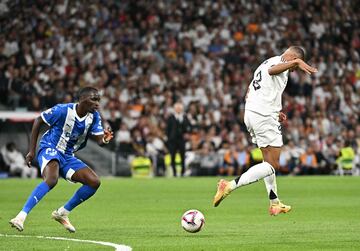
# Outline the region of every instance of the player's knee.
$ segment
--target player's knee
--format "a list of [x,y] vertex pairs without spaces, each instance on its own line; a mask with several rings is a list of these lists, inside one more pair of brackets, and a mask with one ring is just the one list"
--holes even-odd
[[97,178],[94,183],[94,188],[98,189],[100,187],[101,183],[100,179],[98,178]]
[[58,179],[57,177],[47,177],[45,180],[45,181],[49,187],[51,189],[55,187],[57,185]]
[[264,161],[270,164],[275,170],[279,169],[280,166],[279,163],[272,158],[264,158]]
[[279,163],[276,161],[272,161],[268,163],[276,170],[278,170],[280,167]]
[[100,187],[101,183],[100,179],[98,177],[94,177],[92,178],[88,181],[88,185],[95,189],[98,189]]

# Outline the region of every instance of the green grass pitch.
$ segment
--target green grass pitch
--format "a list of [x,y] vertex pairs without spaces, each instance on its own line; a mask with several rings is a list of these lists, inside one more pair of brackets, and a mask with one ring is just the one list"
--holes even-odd
[[[8,221],[20,210],[28,195],[40,180],[22,180],[16,179],[0,180],[0,244],[0,250],[114,250],[114,248],[90,243],[80,243],[69,241],[28,238],[15,238],[10,235],[43,236],[51,236],[111,242],[130,246],[135,250],[303,250],[360,250],[360,177],[313,177],[278,177],[279,193],[284,202],[292,205],[293,211],[287,214],[271,217],[267,213],[268,202],[263,181],[238,189],[217,208],[212,207],[212,199],[216,189],[217,178],[193,178],[175,179],[165,178],[151,179],[103,178],[101,188],[94,197],[74,210],[70,218],[77,230],[75,234],[67,233],[60,224],[50,219],[51,212],[65,202],[79,186],[60,181],[57,187],[46,196],[28,216],[24,231],[20,233],[10,227]],[[181,227],[180,219],[183,212],[194,208],[203,212],[206,220],[205,228],[200,232],[195,234],[186,233]]]

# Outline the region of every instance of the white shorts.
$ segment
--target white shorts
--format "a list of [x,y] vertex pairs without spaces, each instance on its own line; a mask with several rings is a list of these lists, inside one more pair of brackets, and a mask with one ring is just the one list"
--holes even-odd
[[260,147],[265,147],[269,146],[280,147],[283,145],[283,142],[281,130],[281,125],[279,121],[279,115],[276,113],[269,115],[262,115],[253,111],[245,110],[244,121],[250,134],[252,138],[252,142]]

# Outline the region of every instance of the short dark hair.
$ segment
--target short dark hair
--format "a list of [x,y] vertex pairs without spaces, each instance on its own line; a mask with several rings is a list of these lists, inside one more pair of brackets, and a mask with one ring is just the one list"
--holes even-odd
[[94,92],[98,92],[98,89],[95,88],[90,86],[86,86],[88,87],[85,87],[79,90],[78,95],[78,99],[80,99],[85,96],[89,95],[89,94]]
[[304,48],[300,46],[291,46],[290,49],[296,53],[302,60],[305,60],[305,57],[306,53]]

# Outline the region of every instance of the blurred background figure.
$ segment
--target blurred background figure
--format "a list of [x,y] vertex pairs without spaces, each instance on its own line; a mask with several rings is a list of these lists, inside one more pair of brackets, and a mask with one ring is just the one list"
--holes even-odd
[[154,174],[156,176],[164,176],[166,171],[165,164],[165,154],[167,151],[165,144],[162,139],[162,138],[158,136],[155,134],[150,134],[149,136],[149,140],[146,145],[146,151],[151,160],[153,168]]
[[299,168],[296,172],[296,174],[318,174],[318,161],[315,154],[314,150],[312,146],[309,146],[306,150],[306,152],[301,155],[300,158],[300,170]]
[[355,152],[353,148],[351,146],[350,141],[344,141],[346,142],[341,142],[341,147],[339,153],[338,159],[337,160],[339,175],[350,175],[354,174],[356,166],[355,165]]
[[183,104],[178,102],[174,104],[174,112],[169,117],[167,121],[166,136],[167,134],[167,147],[170,153],[171,157],[171,164],[173,172],[174,177],[177,177],[176,165],[175,161],[176,153],[179,152],[181,159],[181,176],[184,176],[185,172],[185,147],[186,141],[188,137],[188,134],[191,130],[189,121],[184,113],[184,109]]
[[123,158],[127,159],[129,155],[134,154],[134,150],[132,144],[131,134],[127,127],[128,126],[124,123],[123,122],[120,126],[120,128],[117,132],[115,138],[115,142],[119,156],[123,157]]
[[243,173],[249,168],[250,164],[250,155],[247,149],[242,142],[238,142],[237,145],[237,159],[236,157],[237,165],[238,167],[236,171],[236,175],[240,175],[239,176]]
[[230,176],[234,175],[236,168],[237,170],[238,165],[237,160],[238,154],[236,150],[236,146],[234,145],[230,145],[226,142],[225,142],[222,147],[224,152],[223,157],[223,161],[222,165],[219,170],[219,175],[225,175]]
[[19,176],[23,178],[36,178],[38,174],[38,171],[36,167],[33,167],[29,168],[26,163],[23,154],[19,151],[17,150],[16,145],[14,142],[10,142],[1,148],[1,154],[3,159],[5,163],[9,168],[9,175],[12,176]]
[[[87,85],[97,88],[102,94],[100,109],[106,123],[110,123],[118,140],[105,149],[118,154],[125,169],[136,155],[147,156],[146,145],[154,131],[143,121],[144,117],[165,133],[168,117],[177,101],[181,100],[192,128],[193,143],[197,146],[209,138],[215,145],[214,152],[221,154],[221,144],[226,141],[235,146],[240,140],[249,149],[251,166],[257,162],[257,150],[253,148],[243,120],[245,95],[254,69],[267,58],[280,52],[289,44],[302,44],[308,53],[311,64],[318,68],[318,72],[310,77],[301,72],[290,72],[283,99],[283,109],[289,118],[283,125],[284,142],[289,142],[290,161],[285,154],[282,159],[282,173],[291,172],[298,164],[302,153],[315,141],[314,151],[319,163],[319,173],[337,174],[338,140],[352,140],[352,147],[360,164],[360,37],[357,12],[360,1],[320,1],[283,1],[279,4],[270,6],[268,0],[250,1],[212,1],[210,6],[207,1],[128,1],[30,1],[4,1],[0,13],[0,110],[42,111],[59,103],[68,103],[73,101],[78,90]],[[5,136],[0,140],[0,146],[13,139]],[[15,141],[19,147],[27,143]],[[0,133],[7,134],[6,128]],[[194,147],[186,145],[186,150]],[[6,125],[13,128],[11,122]]]
[[221,160],[219,155],[214,151],[214,147],[211,143],[205,142],[201,149],[199,153],[200,161],[200,171],[197,175],[214,175],[217,173],[218,169],[221,164]]

